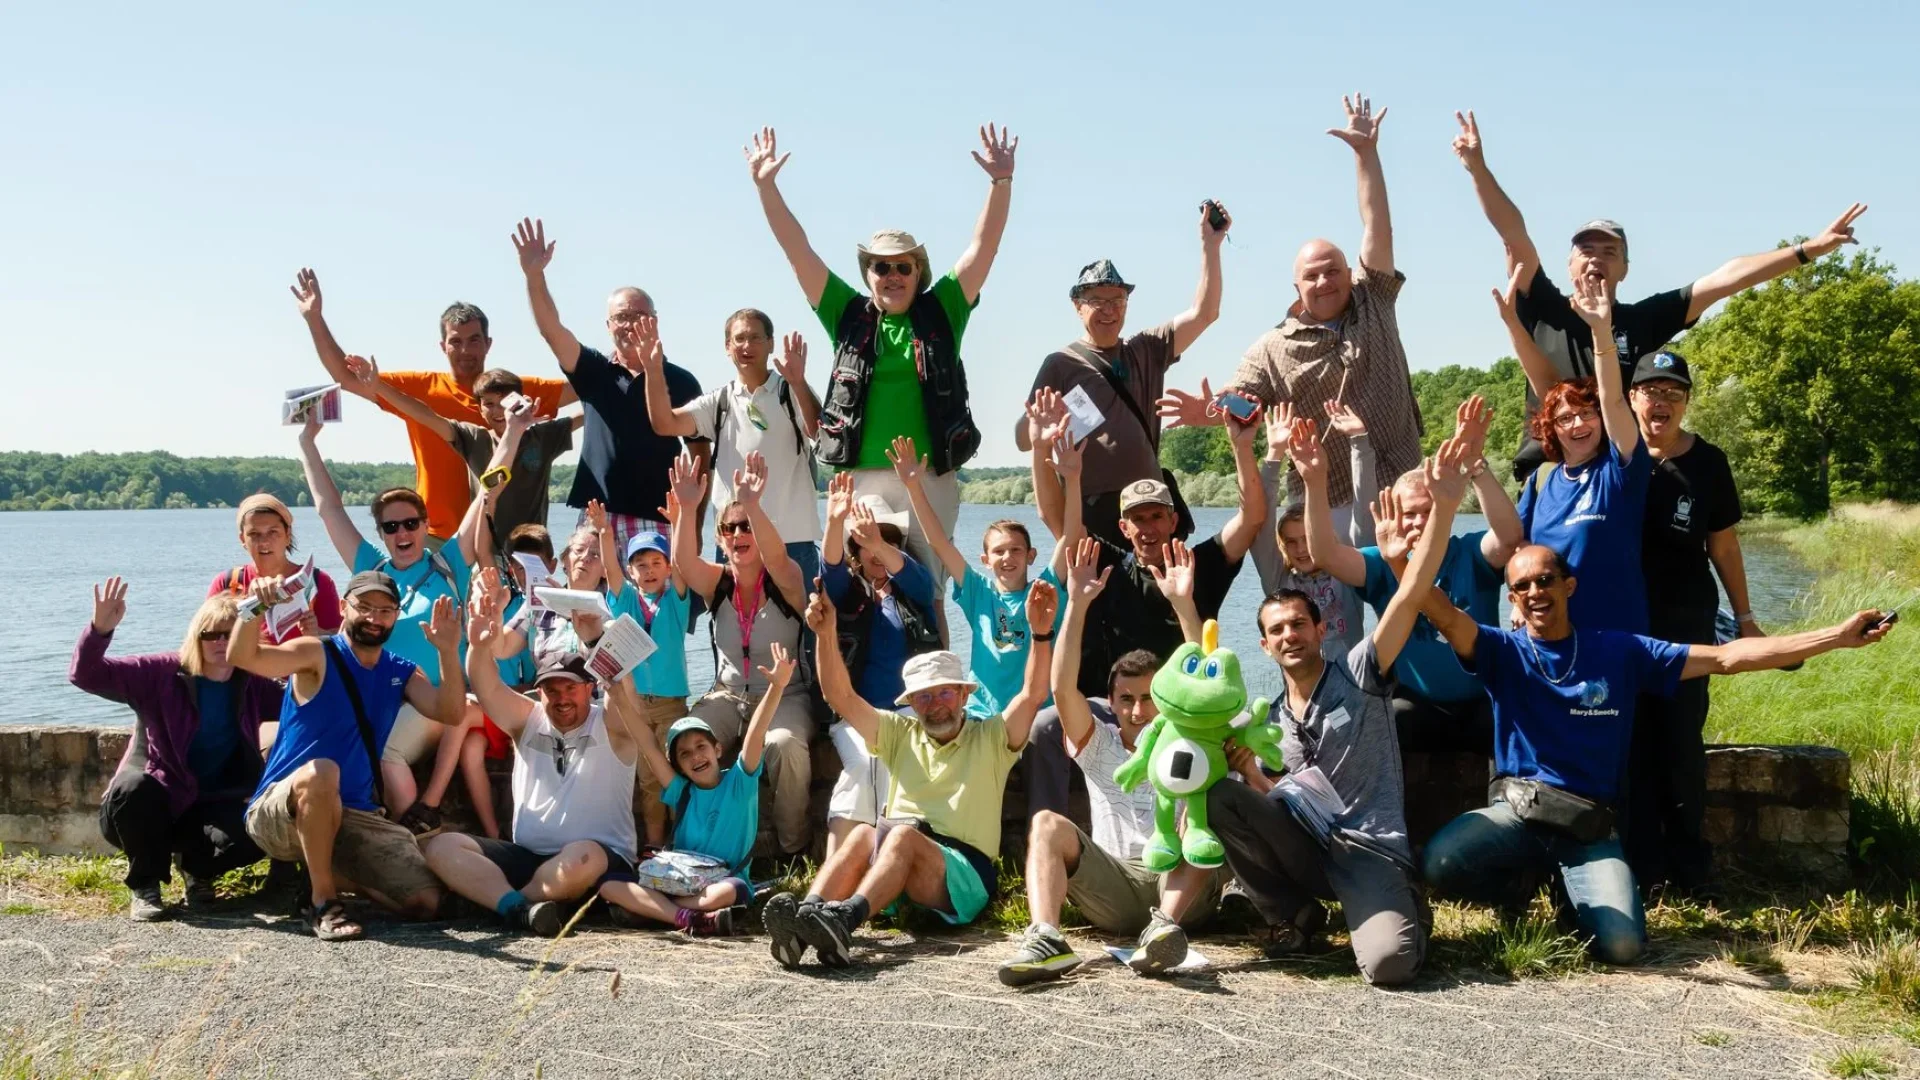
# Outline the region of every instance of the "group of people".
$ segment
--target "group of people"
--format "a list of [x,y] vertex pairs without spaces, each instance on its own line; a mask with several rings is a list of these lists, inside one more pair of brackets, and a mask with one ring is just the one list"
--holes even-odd
[[[633,286],[608,296],[609,352],[582,343],[563,321],[544,277],[556,246],[533,218],[512,236],[534,316],[561,378],[490,368],[487,316],[462,302],[440,316],[445,371],[387,372],[335,341],[314,272],[301,270],[292,291],[328,376],[405,421],[418,481],[374,498],[370,539],[342,503],[309,422],[299,440],[309,493],[350,580],[314,575],[298,621],[269,620],[297,573],[292,515],[278,498],[256,494],[237,513],[246,562],[216,575],[177,655],[108,657],[129,588],[104,582],[73,658],[74,685],[132,706],[135,734],[100,812],[103,836],[128,854],[134,919],[156,919],[177,857],[190,910],[212,901],[215,876],[264,858],[305,867],[305,919],[327,941],[361,935],[344,893],[415,919],[450,914],[453,896],[532,933],[558,934],[580,900],[601,897],[616,924],[735,933],[756,899],[751,860],[826,853],[804,894],[766,896],[759,917],[778,963],[852,964],[859,927],[901,902],[963,925],[996,899],[1006,778],[1025,768],[1027,930],[998,974],[1012,986],[1060,976],[1080,962],[1058,926],[1067,900],[1101,931],[1139,936],[1131,967],[1165,972],[1226,893],[1249,900],[1271,956],[1308,948],[1339,900],[1361,974],[1382,986],[1415,978],[1426,953],[1428,893],[1515,904],[1544,882],[1605,959],[1631,961],[1643,944],[1642,890],[1660,882],[1698,886],[1711,867],[1701,828],[1707,676],[1776,667],[1879,640],[1892,620],[1868,610],[1829,630],[1767,638],[1750,612],[1736,529],[1742,510],[1723,454],[1682,427],[1692,380],[1668,341],[1716,301],[1851,242],[1858,205],[1810,241],[1732,261],[1688,286],[1631,304],[1614,300],[1628,267],[1625,230],[1601,219],[1574,230],[1563,294],[1487,165],[1471,113],[1452,144],[1507,252],[1509,285],[1494,296],[1533,389],[1517,501],[1485,465],[1486,403],[1461,402],[1452,433],[1428,456],[1394,308],[1402,286],[1378,141],[1385,112],[1356,96],[1333,134],[1355,154],[1362,233],[1357,267],[1330,241],[1310,240],[1293,263],[1297,298],[1219,393],[1168,387],[1168,371],[1220,315],[1228,211],[1211,200],[1199,210],[1200,278],[1192,305],[1161,325],[1127,331],[1132,286],[1107,258],[1088,263],[1066,287],[1082,335],[1042,360],[1014,439],[1030,455],[1037,512],[1055,542],[1047,567],[1021,521],[992,522],[974,555],[953,537],[961,468],[980,448],[961,345],[1007,226],[1019,139],[988,126],[973,157],[990,181],[970,243],[943,276],[911,234],[884,229],[856,248],[857,286],[827,268],[778,189],[789,155],[765,128],[744,149],[762,211],[833,348],[816,394],[802,337],[743,307],[722,326],[735,378],[709,390],[667,358],[652,297]],[[1154,796],[1122,768],[1168,702],[1155,677],[1173,654],[1202,641],[1250,553],[1259,577],[1258,639],[1286,688],[1263,717],[1283,730],[1278,774],[1238,742],[1219,748],[1232,772],[1189,808],[1209,842],[1167,850]],[[1402,754],[1436,748],[1491,755],[1489,802],[1420,843],[1406,829]],[[1157,450],[1166,424],[1225,424],[1236,471],[1238,510],[1204,539]],[[545,584],[601,594],[610,615],[640,624],[656,650],[624,678],[587,663],[606,621],[538,602]],[[580,434],[574,532],[547,532],[550,468]],[[812,744],[824,731],[842,762],[822,822],[811,812]],[[704,614],[716,672],[711,686],[690,686],[685,651]],[[440,803],[463,777],[479,832],[447,832]],[[511,805],[498,814],[486,761],[511,760]],[[1453,518],[1471,488],[1488,527],[1456,537]],[[943,595],[963,612],[969,660],[951,651]],[[1717,574],[1733,610],[1734,640],[1716,638]],[[1074,769],[1084,777],[1091,815],[1076,820],[1068,796]]]

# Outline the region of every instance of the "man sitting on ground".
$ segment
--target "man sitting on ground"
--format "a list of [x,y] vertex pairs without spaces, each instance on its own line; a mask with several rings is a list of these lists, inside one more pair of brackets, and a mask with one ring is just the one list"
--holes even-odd
[[632,801],[639,744],[633,732],[639,718],[622,709],[609,709],[593,703],[595,686],[581,652],[557,651],[541,657],[536,683],[538,699],[512,691],[500,680],[494,646],[504,637],[500,620],[505,604],[504,588],[478,593],[468,625],[468,676],[485,714],[513,740],[511,841],[453,833],[433,837],[424,848],[429,866],[454,892],[495,912],[511,925],[548,937],[557,935],[568,920],[562,902],[591,894],[604,880],[632,880],[638,844]]
[[912,713],[890,712],[873,707],[856,693],[840,652],[833,606],[817,578],[806,616],[816,636],[818,677],[826,701],[863,739],[893,776],[892,818],[852,828],[817,874],[803,901],[784,893],[772,898],[762,913],[774,957],[783,967],[797,967],[810,945],[826,967],[849,965],[854,929],[904,895],[956,926],[973,921],[992,899],[997,876],[991,856],[1000,850],[1000,821],[1005,781],[1026,742],[1033,717],[1048,694],[1047,679],[1058,596],[1052,585],[1037,581],[1028,589],[1027,616],[1033,631],[1024,684],[1002,715],[969,721],[964,705],[974,687],[957,655],[941,650],[912,657],[903,668],[905,687],[897,702]]
[[282,599],[278,578],[257,578],[250,593],[259,606],[235,623],[226,659],[236,668],[288,683],[273,747],[245,816],[246,831],[270,859],[305,862],[311,887],[310,927],[322,941],[360,938],[363,929],[348,917],[338,893],[356,891],[386,908],[414,918],[431,918],[438,910],[443,892],[409,831],[380,814],[382,782],[378,762],[404,702],[440,725],[458,726],[466,709],[465,684],[459,673],[460,628],[454,603],[445,596],[434,602],[425,636],[438,652],[442,676],[437,687],[415,664],[384,649],[400,610],[400,589],[386,572],[367,570],[354,574],[345,591],[343,632],[324,638],[303,637],[273,646],[260,641],[261,615]]

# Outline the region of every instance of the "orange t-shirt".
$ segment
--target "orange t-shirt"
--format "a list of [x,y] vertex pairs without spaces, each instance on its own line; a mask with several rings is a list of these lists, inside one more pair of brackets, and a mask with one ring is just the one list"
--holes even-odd
[[[431,430],[412,421],[384,401],[379,403],[383,410],[405,419],[416,469],[416,488],[427,504],[430,535],[448,540],[455,535],[473,495],[468,463],[454,447]],[[380,373],[384,383],[418,400],[442,418],[485,426],[477,399],[447,371],[401,371]],[[538,416],[554,416],[568,383],[563,379],[523,377],[523,392],[536,402]]]

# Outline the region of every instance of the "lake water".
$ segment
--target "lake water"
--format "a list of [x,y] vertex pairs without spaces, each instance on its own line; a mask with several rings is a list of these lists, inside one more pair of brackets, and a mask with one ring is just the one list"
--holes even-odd
[[[91,614],[91,586],[116,573],[130,581],[127,616],[115,634],[114,655],[177,651],[186,624],[213,576],[243,560],[231,509],[0,513],[0,579],[12,581],[17,590],[0,625],[0,724],[45,723],[126,724],[128,710],[72,688],[65,677],[73,645]],[[1749,540],[1746,555],[1755,610],[1764,625],[1778,625],[1792,618],[1791,606],[1810,584],[1810,575],[1779,546]],[[1280,685],[1278,668],[1258,656],[1255,614],[1260,597],[1257,577],[1249,560],[1237,578],[1221,614],[1222,642],[1255,662],[1245,664],[1250,693],[1272,696]],[[1051,557],[1051,541],[1033,506],[963,505],[955,528],[963,550],[974,550],[986,523],[1008,517],[1026,522],[1039,544],[1043,560]],[[296,508],[296,534],[319,565],[343,585],[347,577],[313,509]],[[704,621],[688,643],[690,675],[696,689],[710,684],[712,668]],[[1213,535],[1232,514],[1227,508],[1195,508],[1200,535]],[[558,544],[571,532],[577,512],[561,505],[549,517]],[[1478,515],[1462,515],[1456,533],[1485,527]],[[352,510],[367,535],[373,530],[365,507]],[[952,645],[964,658],[969,647],[963,630]],[[950,625],[963,626],[957,609],[948,604]]]

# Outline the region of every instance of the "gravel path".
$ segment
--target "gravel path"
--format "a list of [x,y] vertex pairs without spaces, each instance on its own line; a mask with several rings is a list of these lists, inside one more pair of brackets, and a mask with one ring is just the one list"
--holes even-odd
[[[72,1048],[83,1061],[157,1062],[159,1075],[315,1077],[533,1077],[625,1076],[1113,1077],[1122,1075],[1483,1078],[1811,1076],[1845,1042],[1821,1030],[1810,1009],[1754,985],[1715,979],[1704,969],[1505,984],[1430,978],[1409,991],[1387,992],[1364,987],[1343,957],[1296,965],[1257,961],[1242,949],[1201,942],[1220,970],[1168,982],[1146,981],[1103,959],[1061,984],[1020,994],[999,986],[993,968],[1009,949],[997,935],[916,940],[903,935],[863,936],[865,965],[851,973],[784,972],[768,957],[764,938],[713,941],[592,929],[558,944],[491,933],[477,925],[373,923],[371,940],[340,945],[319,944],[288,921],[241,915],[137,927],[123,920],[12,916],[0,921],[0,1022],[45,1049]],[[1725,1046],[1703,1044],[1701,1032],[1725,1032]]]

